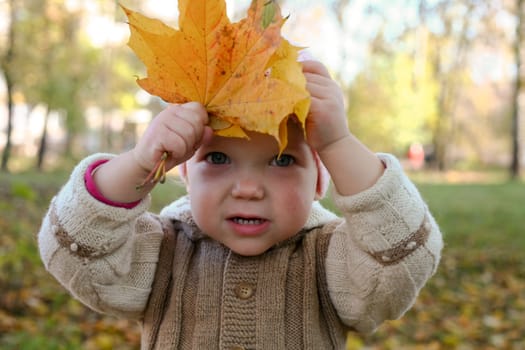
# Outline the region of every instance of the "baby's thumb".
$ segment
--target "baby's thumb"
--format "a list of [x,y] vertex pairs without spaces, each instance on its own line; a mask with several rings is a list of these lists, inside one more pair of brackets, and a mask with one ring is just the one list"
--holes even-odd
[[204,126],[202,137],[200,143],[200,145],[206,145],[210,143],[213,136],[214,131],[213,130],[210,126],[206,125],[207,126]]

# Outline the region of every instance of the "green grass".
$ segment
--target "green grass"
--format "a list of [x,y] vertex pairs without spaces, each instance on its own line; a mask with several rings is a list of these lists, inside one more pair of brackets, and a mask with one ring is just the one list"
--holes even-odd
[[498,184],[419,184],[418,187],[442,229],[447,245],[452,248],[467,248],[485,252],[489,250],[499,253],[522,253],[525,249],[525,237],[521,220],[525,217],[525,184],[517,182]]
[[[445,247],[439,270],[423,290],[414,307],[401,320],[384,323],[374,335],[365,337],[354,334],[349,335],[348,349],[525,349],[523,338],[525,331],[525,239],[521,220],[525,215],[525,184],[517,182],[511,183],[465,184],[427,183],[418,177],[418,187],[444,233]],[[137,349],[139,342],[138,328],[134,324],[99,315],[88,310],[69,296],[65,291],[44,269],[39,259],[35,236],[50,200],[67,178],[69,174],[59,172],[51,174],[28,173],[14,175],[0,174],[0,287],[0,349]],[[185,191],[176,180],[168,179],[167,183],[156,187],[153,193],[152,211],[157,211]]]

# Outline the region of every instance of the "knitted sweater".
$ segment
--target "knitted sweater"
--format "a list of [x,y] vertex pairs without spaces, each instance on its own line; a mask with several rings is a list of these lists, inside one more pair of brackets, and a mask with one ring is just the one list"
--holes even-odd
[[352,329],[362,332],[372,332],[383,320],[399,318],[412,305],[420,289],[436,270],[443,244],[440,231],[415,187],[404,174],[398,161],[390,155],[379,155],[386,166],[386,171],[374,186],[354,196],[344,196],[334,193],[333,198],[343,217],[339,218],[315,201],[305,227],[293,237],[276,245],[262,255],[251,257],[237,255],[199,230],[193,221],[187,196],[180,198],[157,215],[148,212],[150,197],[131,209],[111,207],[93,198],[85,188],[83,176],[89,164],[108,155],[98,154],[85,159],[74,170],[69,181],[52,201],[38,236],[40,252],[45,266],[71,294],[96,311],[139,320],[143,324],[142,349],[315,349],[344,348],[346,331]]

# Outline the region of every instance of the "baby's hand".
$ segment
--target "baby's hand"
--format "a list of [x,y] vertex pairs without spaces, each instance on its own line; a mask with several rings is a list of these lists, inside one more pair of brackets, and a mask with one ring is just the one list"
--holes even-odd
[[330,76],[329,72],[323,64],[317,61],[308,60],[303,62],[303,69],[307,82],[306,88],[311,93],[311,105],[309,114],[306,123],[306,129],[307,141],[316,151],[321,151],[333,143],[349,135],[342,90],[339,86]]
[[204,139],[211,136],[212,130],[206,125],[208,122],[208,115],[202,104],[195,102],[178,105],[171,105],[157,115],[151,122],[146,131],[133,150],[133,155],[139,166],[147,172],[151,171],[159,160],[164,152],[167,152],[169,156],[166,162],[166,171],[183,162],[190,158],[202,143]]
[[310,112],[306,122],[307,143],[318,152],[323,163],[328,170],[337,193],[349,196],[360,192],[372,186],[384,172],[384,166],[377,156],[354,136],[348,129],[342,90],[330,76],[326,68],[320,63],[316,61],[303,61],[303,69],[307,82],[307,88],[311,95],[311,103]]

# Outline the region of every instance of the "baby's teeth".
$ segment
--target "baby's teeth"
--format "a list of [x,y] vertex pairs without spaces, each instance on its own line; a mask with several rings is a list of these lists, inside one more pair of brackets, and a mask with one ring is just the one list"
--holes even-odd
[[246,219],[239,218],[235,219],[236,222],[243,225],[253,225],[261,223],[259,219]]

